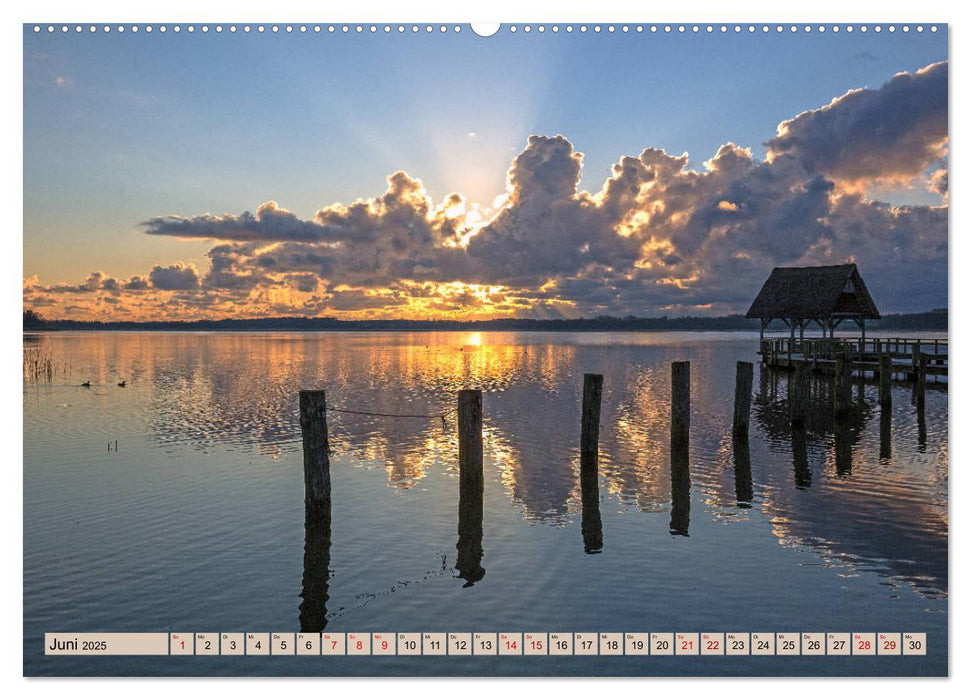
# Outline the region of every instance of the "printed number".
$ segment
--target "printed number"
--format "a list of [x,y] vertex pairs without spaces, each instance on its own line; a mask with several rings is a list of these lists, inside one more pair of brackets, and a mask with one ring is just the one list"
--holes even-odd
[[404,645],[407,650],[415,650],[416,648],[416,642],[412,640],[404,641]]
[[361,641],[357,641],[356,644],[356,649],[358,650],[362,650],[363,648],[363,642]]
[[611,640],[606,642],[606,645],[609,650],[617,650],[618,648],[618,642],[615,640]]
[[845,640],[834,640],[833,643],[833,649],[836,650],[841,650],[845,648]]
[[693,641],[689,640],[682,640],[681,646],[682,650],[688,650],[693,649]]
[[872,647],[870,641],[866,640],[861,640],[860,639],[858,648],[862,650],[868,650]]
[[259,641],[257,641],[255,645],[256,650],[257,649],[261,649],[261,642]]
[[769,649],[769,645],[767,641],[758,641],[757,644],[757,650],[767,650]]
[[592,641],[590,640],[585,640],[581,642],[581,648],[584,649],[590,649],[592,646]]
[[819,650],[820,648],[820,642],[817,640],[813,640],[808,642],[808,649],[811,650]]
[[516,641],[506,641],[506,648],[514,650],[518,647]]
[[335,650],[338,643],[337,640],[332,640],[332,650]]
[[386,641],[382,641],[381,644],[381,649],[383,650],[387,650],[388,648],[388,642]]
[[531,648],[535,650],[542,650],[543,648],[543,642],[540,640],[536,640],[531,642]]
[[732,643],[732,649],[735,650],[743,650],[745,647],[744,641],[738,640],[734,640]]
[[236,641],[232,640],[230,642],[230,650],[235,650],[237,647]]
[[210,650],[211,648],[211,642],[207,640],[206,642],[205,640],[205,650]]
[[709,640],[707,643],[706,649],[709,650],[718,650],[719,648],[719,644],[717,640]]
[[311,650],[312,648],[312,642],[309,640],[308,640],[305,645],[305,647],[307,650]]
[[895,641],[890,640],[886,640],[884,643],[884,647],[882,647],[886,650],[894,650],[896,649],[896,645]]
[[782,646],[783,650],[795,650],[795,645],[794,640],[784,640]]
[[285,650],[287,649],[287,645],[285,640],[281,640],[280,646],[281,650]]
[[911,650],[920,650],[922,647],[922,643],[917,640],[909,640],[908,643],[908,648]]
[[564,640],[560,640],[556,642],[556,646],[558,650],[560,650],[564,651],[568,649],[568,642]]
[[492,645],[491,640],[481,640],[480,645],[482,649],[488,650],[492,648]]
[[665,650],[669,649],[669,642],[666,640],[657,640],[657,644],[656,649],[661,650]]
[[467,649],[467,642],[464,640],[457,640],[456,645],[458,650],[463,650]]
[[180,645],[183,650],[185,647],[185,645],[184,640],[180,642]]
[[438,650],[440,647],[440,642],[436,640],[429,642],[430,648],[434,650]]
[[642,650],[644,645],[643,641],[639,640],[636,640],[632,642],[632,646],[634,650]]

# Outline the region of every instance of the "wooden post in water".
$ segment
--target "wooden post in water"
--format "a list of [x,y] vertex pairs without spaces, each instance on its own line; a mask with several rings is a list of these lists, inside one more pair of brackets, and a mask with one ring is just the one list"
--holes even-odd
[[581,476],[585,473],[592,473],[596,478],[598,467],[598,451],[599,429],[603,378],[602,374],[584,374],[582,402],[580,455],[581,467]]
[[462,390],[458,392],[457,407],[458,443],[459,451],[459,514],[456,568],[460,577],[466,580],[466,588],[484,577],[485,571],[481,565],[483,553],[483,498],[484,490],[482,420],[482,396],[480,390]]
[[879,357],[879,402],[881,406],[891,406],[891,393],[892,365],[891,358],[888,353],[882,352]]
[[738,361],[736,365],[736,374],[733,421],[733,433],[738,434],[743,433],[747,434],[749,426],[753,375],[753,366],[752,362]]
[[683,449],[687,450],[690,426],[690,363],[686,361],[672,362],[671,434],[671,445],[672,451]]
[[687,536],[690,518],[690,475],[688,449],[690,425],[690,363],[686,361],[672,363],[671,437],[671,468],[672,502],[671,518],[669,530],[671,534]]
[[326,517],[329,521],[331,510],[331,484],[329,454],[329,441],[327,432],[325,391],[321,390],[300,390],[299,395],[299,407],[304,459],[305,495],[306,518]]
[[598,445],[603,379],[602,374],[584,374],[582,402],[580,456],[580,478],[582,513],[581,529],[586,553],[596,553],[602,551],[603,543],[602,522],[599,501],[598,462],[599,449]]

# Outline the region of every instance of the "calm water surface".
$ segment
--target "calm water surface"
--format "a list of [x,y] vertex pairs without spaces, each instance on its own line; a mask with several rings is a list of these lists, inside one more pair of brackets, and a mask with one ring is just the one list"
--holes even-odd
[[[756,361],[757,335],[742,333],[362,333],[316,334],[91,333],[24,335],[25,354],[50,360],[53,378],[24,376],[24,668],[26,675],[138,674],[457,675],[942,674],[947,673],[948,392],[929,387],[924,417],[916,415],[908,385],[894,385],[892,410],[882,414],[872,382],[854,388],[854,415],[834,436],[828,388],[814,385],[807,428],[793,435],[787,418],[786,377],[757,366],[748,454],[733,443],[730,429],[736,360]],[[297,631],[302,628],[335,631],[911,631],[928,632],[928,657],[809,657],[293,658],[279,657],[113,658],[43,657],[44,631]],[[454,420],[329,413],[334,501],[331,538],[305,531],[297,391],[326,388],[329,407],[383,413],[441,413],[453,407],[458,388],[483,389],[486,498],[481,560],[457,563],[457,443]],[[583,372],[605,375],[600,444],[600,547],[585,546],[578,472],[580,400]],[[669,456],[670,362],[691,360],[690,487],[672,486]]]

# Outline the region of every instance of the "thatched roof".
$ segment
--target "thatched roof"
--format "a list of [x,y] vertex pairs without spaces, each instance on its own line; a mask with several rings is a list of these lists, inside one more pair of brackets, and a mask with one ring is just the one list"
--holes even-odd
[[745,317],[762,319],[777,318],[787,319],[828,318],[834,316],[854,316],[865,319],[879,319],[880,315],[855,264],[851,263],[842,265],[793,268],[775,268],[763,286]]

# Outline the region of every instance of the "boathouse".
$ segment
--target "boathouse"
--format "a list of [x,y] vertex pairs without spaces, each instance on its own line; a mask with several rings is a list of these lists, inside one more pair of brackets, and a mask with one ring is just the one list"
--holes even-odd
[[844,321],[853,321],[861,330],[861,338],[865,339],[865,323],[867,319],[880,319],[880,314],[855,263],[839,265],[808,267],[774,268],[745,317],[760,319],[760,340],[768,324],[775,319],[783,321],[790,330],[790,337],[794,338],[798,328],[800,341],[811,321],[817,323],[823,331],[823,336],[832,338],[837,327]]

